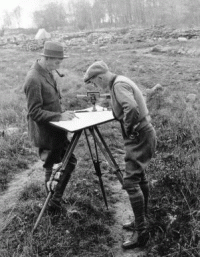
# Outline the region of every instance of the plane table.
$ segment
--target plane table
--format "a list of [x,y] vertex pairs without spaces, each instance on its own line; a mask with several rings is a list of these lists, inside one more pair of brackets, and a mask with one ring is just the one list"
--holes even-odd
[[[108,208],[107,201],[103,185],[102,176],[98,154],[97,145],[101,151],[116,175],[122,185],[123,180],[122,177],[122,173],[106,143],[98,127],[102,124],[115,120],[112,111],[106,110],[96,111],[92,111],[89,109],[84,110],[75,111],[76,116],[71,120],[67,121],[49,122],[54,126],[63,130],[73,133],[72,138],[63,158],[61,168],[64,171],[68,163],[69,159],[75,148],[82,133],[86,134],[85,135],[93,163],[96,173],[99,179],[100,184],[104,200],[107,208]],[[90,142],[88,136],[88,131],[92,137],[94,141],[96,159],[94,159]]]

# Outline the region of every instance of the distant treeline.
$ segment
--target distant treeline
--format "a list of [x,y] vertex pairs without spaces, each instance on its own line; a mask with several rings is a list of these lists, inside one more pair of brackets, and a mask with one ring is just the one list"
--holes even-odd
[[179,25],[192,26],[196,26],[200,25],[200,0],[169,0],[165,1],[161,0],[87,0],[70,0],[66,5],[53,2],[49,4],[42,10],[34,12],[33,18],[38,27],[46,27],[46,29],[56,29],[60,26],[65,26],[67,25],[81,30],[86,29],[95,29],[107,26],[115,26],[130,25],[143,26],[166,25],[175,26]]
[[[127,25],[144,26],[155,26],[159,25],[180,26],[194,27],[200,25],[200,0],[169,0],[165,1],[161,0],[85,0],[70,0],[63,3],[59,3],[55,0],[52,0],[49,4],[45,5],[43,9],[33,12],[33,21],[37,28],[45,27],[47,31],[52,31],[64,26],[66,26],[74,30],[96,29],[104,27],[115,27]],[[20,25],[21,11],[21,7],[19,6],[12,15],[14,15],[15,21]],[[4,27],[8,27],[12,24],[9,19],[9,15],[7,12],[6,20],[4,16]]]

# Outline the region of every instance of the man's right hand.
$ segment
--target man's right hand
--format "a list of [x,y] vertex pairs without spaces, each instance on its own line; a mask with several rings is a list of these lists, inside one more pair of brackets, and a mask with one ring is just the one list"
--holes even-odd
[[72,111],[67,111],[61,114],[61,116],[60,121],[64,121],[73,120],[71,119],[75,118],[75,113]]

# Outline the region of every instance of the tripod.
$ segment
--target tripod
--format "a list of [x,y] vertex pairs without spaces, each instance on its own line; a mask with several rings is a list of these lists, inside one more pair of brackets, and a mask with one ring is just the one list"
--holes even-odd
[[[72,139],[70,144],[63,159],[63,164],[61,169],[65,170],[64,169],[66,166],[72,153],[74,150],[83,131],[85,135],[88,146],[93,163],[96,173],[97,177],[98,176],[101,189],[106,207],[108,208],[108,206],[105,192],[102,179],[102,174],[100,166],[100,161],[99,161],[97,145],[98,145],[101,151],[111,167],[113,168],[116,175],[121,184],[122,184],[122,174],[119,168],[108,147],[99,130],[96,125],[88,128],[83,129],[79,131],[75,132]],[[87,132],[89,131],[93,138],[94,141],[96,160],[92,151],[91,145],[89,141],[88,135]]]
[[[102,174],[99,159],[97,145],[107,161],[112,168],[120,183],[123,183],[122,173],[114,158],[97,126],[98,125],[115,119],[114,118],[110,111],[105,111],[103,116],[97,112],[93,112],[92,114],[85,113],[87,114],[80,113],[79,115],[83,116],[84,120],[84,124],[78,118],[76,124],[74,121],[62,122],[52,122],[52,124],[62,129],[69,131],[74,133],[69,145],[68,146],[62,161],[62,165],[58,169],[62,171],[66,172],[66,167],[73,152],[75,148],[82,133],[84,132],[92,160],[95,170],[96,174],[98,177],[102,193],[106,207],[108,208],[108,205],[105,191],[102,179]],[[37,219],[32,232],[34,232],[37,227],[42,216],[50,199],[52,195],[52,192],[49,193]],[[87,132],[89,132],[93,139],[95,148],[94,151],[95,151],[96,159],[94,156]],[[94,119],[90,119],[88,123],[87,116],[90,116],[95,114]],[[71,125],[74,125],[74,128],[70,131]],[[74,124],[70,123],[74,122]]]

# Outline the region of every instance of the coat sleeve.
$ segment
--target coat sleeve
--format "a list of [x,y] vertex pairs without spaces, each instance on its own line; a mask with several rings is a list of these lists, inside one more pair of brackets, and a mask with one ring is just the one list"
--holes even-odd
[[43,99],[42,95],[41,84],[38,80],[33,78],[29,78],[26,82],[24,88],[24,89],[27,99],[28,114],[31,118],[33,120],[39,124],[42,124],[47,123],[50,121],[59,121],[61,116],[61,112],[57,112],[46,110],[43,107]]
[[138,123],[139,111],[138,105],[134,97],[134,93],[132,87],[130,86],[126,83],[117,83],[114,85],[114,89],[116,97],[116,98],[121,107],[123,111],[123,120],[125,132],[127,136],[131,136],[130,135],[132,132],[133,126],[137,124]]

